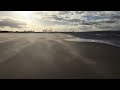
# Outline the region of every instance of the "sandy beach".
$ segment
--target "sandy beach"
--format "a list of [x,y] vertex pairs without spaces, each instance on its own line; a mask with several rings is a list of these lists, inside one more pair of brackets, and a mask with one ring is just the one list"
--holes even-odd
[[70,38],[69,35],[65,34],[59,34],[61,33],[53,34],[46,33],[42,34],[17,34],[13,33],[15,34],[6,34],[6,38],[5,35],[1,34],[0,53],[0,78],[5,79],[3,78],[14,79],[64,79],[99,79],[120,78],[120,69],[119,71],[120,65],[120,48],[115,46],[101,43],[87,42],[77,42],[64,40]]

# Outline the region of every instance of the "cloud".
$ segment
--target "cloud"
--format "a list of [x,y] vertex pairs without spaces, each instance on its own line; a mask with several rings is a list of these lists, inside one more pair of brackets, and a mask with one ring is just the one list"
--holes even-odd
[[110,18],[115,19],[120,19],[120,15],[114,15]]
[[58,14],[60,15],[64,15],[70,13],[70,11],[59,11]]
[[5,27],[18,28],[23,28],[26,24],[26,23],[18,21],[19,20],[15,20],[10,18],[3,18],[5,19],[0,19],[0,27]]
[[14,15],[14,11],[0,11],[0,16],[13,16]]
[[[37,11],[33,12],[32,16],[30,18],[26,23],[22,22],[21,22],[18,20],[20,16],[18,15],[18,18],[16,14],[14,14],[14,11],[0,11],[0,17],[5,16],[11,17],[13,18],[8,18],[0,19],[0,25],[1,27],[5,27],[20,28],[24,27],[26,24],[31,23],[29,22],[31,19],[31,22],[35,23],[37,23],[37,25],[40,25],[46,28],[50,26],[50,27],[54,26],[52,27],[57,27],[58,25],[58,28],[62,26],[62,27],[66,27],[63,29],[66,29],[72,26],[74,26],[71,28],[79,29],[79,28],[85,31],[85,30],[89,30],[90,28],[94,30],[101,29],[101,30],[110,29],[119,29],[120,19],[120,11]],[[21,18],[24,19],[20,21],[23,21],[27,20],[26,18]],[[34,26],[33,29],[35,26],[34,24]],[[21,16],[22,17],[22,14]]]
[[[73,25],[77,27],[80,26],[80,28],[89,29],[91,27],[92,29],[92,27],[97,30],[98,29],[104,30],[105,29],[118,29],[119,27],[120,26],[116,24],[120,23],[119,20],[120,22],[119,18],[120,20],[120,11],[55,11],[51,12],[50,11],[46,12],[41,12],[40,14],[40,12],[36,14],[42,16],[42,20],[43,19],[47,21],[49,21],[49,23],[52,22],[52,24],[58,23],[56,24],[60,25],[58,24],[62,25],[63,22],[64,24],[63,25],[68,25],[69,28],[72,24]],[[84,26],[81,26],[82,25]]]
[[[37,12],[36,14],[38,18],[50,20],[54,20],[58,21],[56,20],[60,21],[60,20],[64,22],[65,21],[74,21],[75,19],[78,20],[76,19],[80,20],[79,19],[78,17],[79,17],[77,13],[81,13],[77,11],[78,12],[74,11],[55,11],[51,12],[49,11],[47,12]],[[77,15],[77,16],[76,17],[76,15]]]
[[91,23],[87,22],[83,22],[79,25],[91,25]]
[[85,12],[83,11],[76,11],[77,14],[83,14]]
[[52,15],[46,18],[58,21],[64,20],[65,19],[56,15]]
[[90,22],[88,22],[92,24],[90,25],[97,24],[95,25],[99,24],[97,25],[105,24],[109,24],[117,22],[115,20],[107,19],[103,19],[105,20],[101,19],[99,20],[98,20]]
[[80,22],[82,20],[78,19],[70,19],[65,21],[72,22]]

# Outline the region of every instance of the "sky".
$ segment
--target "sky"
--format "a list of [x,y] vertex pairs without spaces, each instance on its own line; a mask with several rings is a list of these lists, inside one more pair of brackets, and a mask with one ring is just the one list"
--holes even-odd
[[120,11],[0,11],[0,30],[18,31],[26,31],[24,30],[42,31],[46,29],[48,30],[59,31],[74,31],[78,32],[91,31],[110,31],[108,30],[117,31],[115,30],[119,31],[120,29],[120,24],[119,26],[120,20]]

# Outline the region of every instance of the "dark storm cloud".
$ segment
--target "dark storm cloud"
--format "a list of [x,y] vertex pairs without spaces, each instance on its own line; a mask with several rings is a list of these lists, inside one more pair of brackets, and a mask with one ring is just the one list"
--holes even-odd
[[115,23],[116,21],[109,20],[107,21],[102,21],[99,23]]
[[24,22],[22,22],[8,18],[4,18],[6,19],[1,19],[0,22],[0,27],[6,27],[17,28],[21,28],[26,25]]
[[79,24],[83,25],[93,25],[91,23],[87,22],[83,22]]
[[115,15],[110,18],[114,19],[120,19],[120,15]]
[[120,30],[120,26],[118,25],[104,25],[102,26],[98,25],[100,26],[94,26],[97,28],[102,29],[105,30],[103,29],[108,30]]
[[111,23],[115,23],[117,21],[111,21],[113,20],[103,21],[105,20],[102,21],[90,22],[91,26],[93,24],[100,24],[107,23],[105,24]]

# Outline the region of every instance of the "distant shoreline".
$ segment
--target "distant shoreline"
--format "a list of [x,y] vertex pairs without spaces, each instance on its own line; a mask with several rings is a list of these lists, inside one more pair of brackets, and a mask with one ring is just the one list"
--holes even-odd
[[28,31],[23,32],[25,31],[22,32],[16,31],[15,32],[11,31],[0,31],[0,33],[97,33],[95,32],[103,33],[107,32],[108,34],[108,32],[112,33],[116,32],[120,32],[120,31],[90,31],[78,32],[73,32],[75,31],[71,32],[65,32],[67,31],[63,32],[53,32],[55,31],[51,32],[47,31],[49,32],[40,32]]
[[73,34],[116,34],[120,35],[120,31],[91,31],[87,32],[89,31],[83,32],[13,32],[9,31],[11,32],[7,31],[1,31],[0,33],[60,33]]

